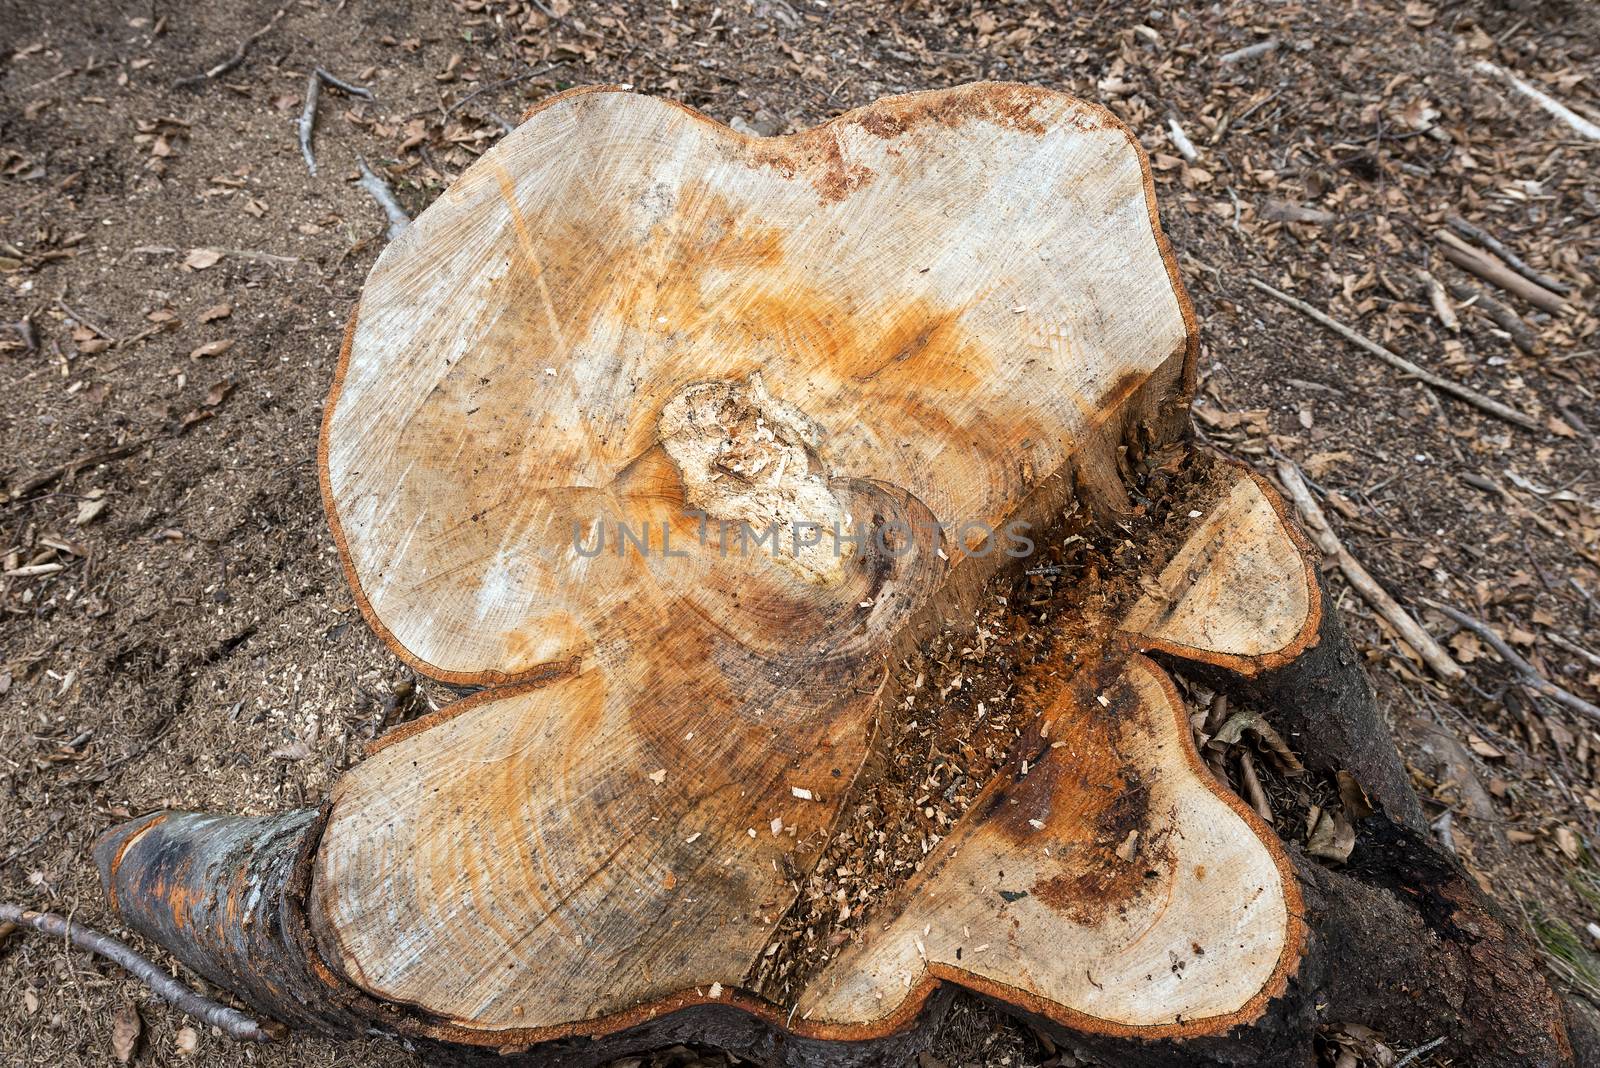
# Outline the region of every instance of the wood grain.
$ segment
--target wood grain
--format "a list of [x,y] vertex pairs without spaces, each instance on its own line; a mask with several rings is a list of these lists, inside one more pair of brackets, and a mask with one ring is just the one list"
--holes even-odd
[[[352,322],[323,430],[323,489],[342,556],[367,618],[407,661],[442,681],[495,686],[387,740],[336,786],[309,897],[311,925],[328,965],[367,996],[419,1008],[451,1033],[531,1040],[614,1028],[664,1008],[724,998],[769,1011],[740,990],[870,761],[887,661],[1010,560],[981,534],[1055,515],[1075,496],[1109,516],[1127,505],[1119,452],[1174,441],[1182,431],[1193,360],[1193,320],[1155,221],[1147,164],[1132,137],[1103,110],[1042,89],[985,85],[886,100],[790,138],[747,138],[674,104],[609,89],[561,95],[490,151],[379,257]],[[1109,1009],[1078,982],[1023,984],[1016,995],[1119,1026],[1162,1028],[1192,1016],[1224,1018],[1255,1003],[1290,944],[1283,884],[1262,882],[1275,857],[1249,825],[1226,823],[1250,893],[1277,897],[1259,945],[1220,951],[1210,964],[1232,977],[1207,999]],[[1166,727],[1139,770],[1177,798],[1219,803]],[[1081,916],[1041,928],[1039,945],[1100,956],[1128,932]],[[884,1006],[836,1005],[819,1018],[816,1034],[882,1030]],[[1163,843],[1206,838],[1182,805],[1137,825]],[[1233,567],[1301,566],[1290,550]],[[1227,963],[1230,953],[1272,959],[1266,971]],[[1170,632],[1199,618],[1181,598]],[[981,986],[995,977],[976,965],[958,980]],[[772,527],[778,537],[752,551],[749,534]],[[909,990],[941,972],[896,975]],[[1129,709],[1158,708],[1127,685]],[[995,848],[980,817],[966,834]]]

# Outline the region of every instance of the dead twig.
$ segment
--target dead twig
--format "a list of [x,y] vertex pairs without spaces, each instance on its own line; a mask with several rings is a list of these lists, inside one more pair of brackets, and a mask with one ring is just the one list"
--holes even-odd
[[1600,654],[1595,653],[1560,634],[1553,632],[1547,632],[1546,636],[1552,643],[1584,660],[1593,666],[1600,667]]
[[444,108],[443,115],[447,118],[453,112],[482,94],[495,91],[554,71],[566,65],[566,61],[561,61],[481,86]]
[[251,47],[262,37],[272,30],[285,15],[286,9],[281,7],[274,14],[268,23],[243,40],[230,58],[199,74],[178,80],[172,84],[174,89],[190,88],[203,85],[216,78],[233,70],[243,63]]
[[1553,315],[1563,315],[1568,309],[1568,305],[1559,294],[1530,281],[1493,256],[1471,246],[1452,233],[1440,230],[1433,235],[1440,244],[1442,253],[1451,262],[1488,283],[1516,296]]
[[1464,305],[1477,308],[1509,335],[1518,349],[1529,355],[1541,355],[1545,350],[1545,346],[1538,336],[1515,311],[1469,284],[1453,282],[1448,285],[1449,293]]
[[1447,224],[1460,235],[1475,242],[1499,256],[1507,265],[1530,281],[1563,296],[1569,295],[1573,288],[1567,283],[1546,276],[1529,265],[1491,234],[1457,215],[1451,215],[1446,218]]
[[1582,136],[1591,140],[1600,141],[1600,126],[1578,115],[1540,90],[1527,83],[1514,74],[1486,60],[1480,60],[1473,66],[1476,70],[1505,80],[1518,92],[1534,101],[1549,114],[1560,120]]
[[1277,464],[1278,477],[1302,516],[1310,534],[1322,552],[1335,561],[1349,582],[1391,625],[1435,673],[1444,678],[1453,680],[1465,678],[1466,672],[1411,615],[1400,606],[1344,547],[1311,494],[1297,466],[1285,459]]
[[1218,65],[1225,66],[1251,59],[1257,58],[1275,51],[1279,46],[1279,40],[1272,38],[1255,44],[1243,47],[1227,53],[1218,58]]
[[1438,390],[1449,394],[1501,419],[1535,432],[1542,430],[1541,424],[1531,416],[1485,396],[1457,382],[1441,377],[1402,357],[1335,320],[1313,307],[1254,278],[1248,278],[1250,284],[1282,303],[1298,311],[1393,367],[1420,380]]
[[311,143],[322,82],[318,73],[314,71],[307,79],[304,106],[298,124],[298,135],[301,152],[311,175],[315,176],[318,170]]
[[347,82],[339,78],[324,68],[316,67],[313,72],[322,82],[349,95],[370,101],[376,99],[370,88]]
[[321,67],[314,67],[308,78],[302,114],[298,122],[299,142],[303,157],[311,174],[316,175],[317,167],[311,143],[314,130],[322,85],[326,84],[348,94],[368,100],[375,99],[370,89],[344,81]]
[[1453,332],[1459,332],[1460,328],[1459,318],[1450,303],[1441,284],[1432,274],[1425,270],[1418,270],[1418,276],[1423,285],[1435,314],[1445,328]]
[[17,905],[0,902],[0,919],[69,940],[79,948],[113,961],[147,986],[158,997],[205,1024],[216,1027],[237,1041],[265,1043],[282,1037],[286,1030],[280,1024],[258,1021],[236,1010],[198,994],[122,941],[78,924],[54,913],[32,911]]
[[80,325],[89,329],[103,339],[116,345],[118,341],[117,337],[84,316],[66,304],[63,299],[58,299],[55,304],[61,311]]
[[1440,1046],[1445,1042],[1445,1036],[1441,1036],[1429,1042],[1408,1052],[1399,1060],[1395,1062],[1394,1068],[1404,1068]]
[[152,439],[142,438],[110,449],[83,456],[25,479],[10,491],[9,498],[14,501],[33,493],[65,477],[69,477],[79,471],[129,456],[145,447]]
[[1518,653],[1487,624],[1447,604],[1424,597],[1425,602],[1439,611],[1458,625],[1472,632],[1490,646],[1508,666],[1518,673],[1518,682],[1528,689],[1554,700],[1577,712],[1596,720],[1600,720],[1600,708],[1549,681],[1527,660]]
[[392,240],[399,236],[411,224],[411,219],[400,205],[389,185],[368,166],[363,158],[357,157],[361,176],[359,184],[383,209],[389,221],[388,238]]

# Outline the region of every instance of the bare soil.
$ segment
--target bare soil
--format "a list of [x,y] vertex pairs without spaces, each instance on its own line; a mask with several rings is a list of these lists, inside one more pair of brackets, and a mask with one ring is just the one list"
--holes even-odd
[[[1600,272],[1600,148],[1472,64],[1488,58],[1600,122],[1600,13],[1590,4],[1548,2],[1242,4],[1185,11],[1164,7],[769,1],[569,4],[567,0],[294,0],[239,64],[193,88],[173,84],[220,63],[273,18],[274,4],[0,0],[0,688],[0,897],[116,931],[87,852],[110,823],[162,806],[269,813],[316,800],[376,732],[455,696],[415,680],[360,620],[338,566],[317,493],[314,445],[343,324],[386,233],[383,213],[352,180],[364,156],[415,214],[531,103],[568,84],[625,82],[763,134],[802,128],[881,95],[987,78],[1034,81],[1103,102],[1132,126],[1152,154],[1162,214],[1204,329],[1198,423],[1214,446],[1262,465],[1286,455],[1307,470],[1348,547],[1468,668],[1467,685],[1441,685],[1335,575],[1338,601],[1441,832],[1509,911],[1535,926],[1564,984],[1600,998],[1600,967],[1584,925],[1600,921],[1600,739],[1592,722],[1522,691],[1493,652],[1422,605],[1431,596],[1490,622],[1550,678],[1596,701],[1600,668],[1554,638],[1600,650],[1599,324],[1591,308]],[[0,946],[0,1059],[9,1064],[107,1065],[115,1009],[132,998],[145,1021],[139,1064],[388,1066],[416,1063],[413,1054],[380,1040],[338,1046],[312,1039],[247,1050],[204,1032],[193,1055],[178,1052],[180,1018],[116,970],[39,937],[16,935]],[[1543,314],[1448,265],[1433,234],[1456,212],[1575,289],[1568,316]],[[1521,431],[1407,379],[1248,286],[1252,275],[1292,292],[1421,364],[1537,416],[1545,430]],[[965,1002],[935,1055],[940,1064],[1069,1064],[1029,1031]],[[1443,325],[1416,276],[1421,270],[1490,293],[1525,317],[1545,351],[1524,355],[1480,309],[1457,302],[1460,330]],[[295,137],[311,67],[372,87],[375,103],[323,90],[310,176]],[[1437,1037],[1333,1030],[1326,1047],[1373,1063]],[[1330,790],[1281,782],[1261,764],[1282,834],[1304,841],[1293,796]],[[1270,39],[1274,51],[1225,64],[1222,55]],[[1168,123],[1174,119],[1198,153],[1186,162]],[[656,1059],[675,1068],[696,1062],[681,1050]]]

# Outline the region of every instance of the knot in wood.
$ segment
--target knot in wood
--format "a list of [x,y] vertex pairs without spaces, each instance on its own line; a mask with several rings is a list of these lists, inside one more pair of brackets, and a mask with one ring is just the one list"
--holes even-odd
[[824,430],[797,407],[771,395],[758,372],[745,379],[693,384],[664,405],[659,424],[660,441],[682,477],[686,504],[723,527],[718,540],[721,545],[737,544],[744,552],[752,545],[764,546],[776,561],[807,582],[831,586],[843,580],[845,560],[852,554],[851,514],[829,486],[828,472],[818,449]]

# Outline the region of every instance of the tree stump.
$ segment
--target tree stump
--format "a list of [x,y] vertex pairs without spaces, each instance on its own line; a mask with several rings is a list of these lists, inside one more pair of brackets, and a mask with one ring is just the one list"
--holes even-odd
[[[323,498],[350,584],[369,624],[416,671],[471,695],[378,738],[319,810],[259,819],[162,812],[111,830],[96,849],[109,895],[129,923],[266,1015],[337,1035],[380,1029],[459,1055],[576,1066],[682,1039],[710,1043],[769,1064],[891,1064],[921,1047],[955,987],[976,993],[1079,1047],[1139,1063],[1311,1063],[1319,1025],[1352,1020],[1485,1063],[1560,1064],[1570,1059],[1561,1010],[1520,939],[1423,829],[1420,810],[1300,536],[1267,481],[1194,445],[1189,420],[1198,330],[1158,220],[1147,162],[1135,138],[1105,110],[1041,88],[987,84],[887,99],[792,137],[750,138],[671,103],[603,87],[555,96],[474,165],[380,256],[349,325],[320,441]],[[1312,772],[1364,787],[1349,861],[1327,865],[1289,847],[1201,761],[1174,671],[1265,713]]]

